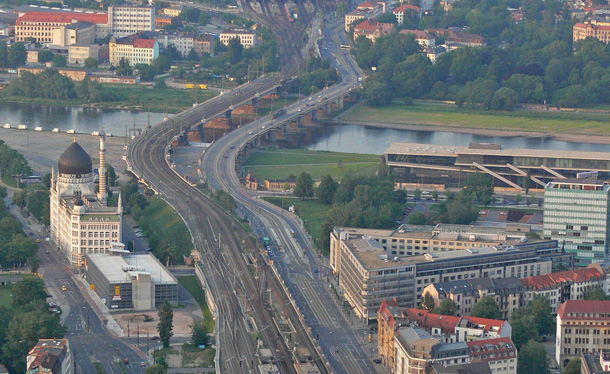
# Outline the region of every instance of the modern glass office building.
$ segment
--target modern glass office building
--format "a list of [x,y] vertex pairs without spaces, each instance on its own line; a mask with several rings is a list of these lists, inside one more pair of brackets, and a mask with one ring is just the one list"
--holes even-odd
[[560,247],[563,247],[565,251],[575,253],[575,266],[587,266],[592,263],[603,263],[608,252],[609,232],[608,228],[609,218],[610,184],[606,181],[570,178],[572,179],[557,179],[547,184],[545,188],[544,209],[544,237],[550,239],[557,240]]

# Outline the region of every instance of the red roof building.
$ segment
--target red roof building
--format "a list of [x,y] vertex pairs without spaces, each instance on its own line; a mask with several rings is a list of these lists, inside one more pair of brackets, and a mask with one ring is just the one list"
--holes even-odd
[[576,357],[580,357],[584,353],[597,353],[604,352],[610,344],[610,304],[610,300],[568,300],[561,305],[557,314],[556,339],[556,360],[562,367],[566,365],[569,360]]
[[155,47],[156,40],[154,39],[136,39],[133,44],[134,49],[135,48],[146,48],[151,49]]
[[548,299],[553,313],[557,313],[559,306],[564,302],[568,300],[583,300],[586,292],[592,288],[602,288],[606,293],[608,288],[607,281],[607,276],[603,269],[598,265],[591,265],[590,267],[569,271],[559,272],[525,278],[520,281],[527,287],[526,296],[527,300],[532,300],[534,295],[542,295]]
[[382,35],[387,35],[392,33],[396,31],[394,25],[390,23],[381,23],[376,20],[372,20],[367,19],[354,27],[354,40],[356,40],[359,36],[363,35],[375,43],[376,39]]
[[107,14],[93,13],[59,12],[28,12],[17,19],[15,29],[15,41],[24,41],[29,38],[33,38],[40,43],[48,43],[53,41],[53,30],[58,29],[62,26],[69,25],[76,22],[84,22],[94,24],[105,29],[108,22],[108,18]]
[[596,17],[594,17],[582,23],[576,23],[573,27],[573,41],[576,42],[584,39],[588,37],[595,38],[607,44],[610,42],[610,22]]

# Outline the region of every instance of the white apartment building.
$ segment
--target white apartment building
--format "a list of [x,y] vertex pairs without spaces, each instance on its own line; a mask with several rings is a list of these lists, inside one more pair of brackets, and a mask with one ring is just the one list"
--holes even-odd
[[592,263],[603,263],[608,253],[608,242],[610,238],[610,233],[608,229],[610,213],[610,184],[606,181],[591,179],[566,178],[568,179],[556,179],[548,183],[545,188],[544,205],[544,237],[550,239],[557,240],[566,252],[575,253],[575,266],[585,267]]
[[240,27],[232,27],[227,29],[220,33],[220,42],[224,45],[229,45],[229,41],[235,38],[239,39],[240,43],[244,48],[249,48],[254,47],[259,43],[258,38],[256,34],[252,31],[246,28]]
[[155,31],[155,6],[150,6],[123,5],[119,6],[108,6],[108,27],[109,33],[118,38],[124,37],[145,31]]
[[60,47],[70,46],[76,44],[87,44],[89,45],[94,43],[96,38],[96,25],[88,22],[77,22],[67,25],[62,25],[52,30],[53,37],[52,44]]
[[58,163],[58,174],[52,168],[52,173],[50,193],[50,238],[69,261],[73,265],[80,266],[84,265],[84,255],[88,253],[106,253],[111,247],[111,242],[122,242],[122,202],[119,194],[118,207],[108,207],[107,202],[105,161],[105,138],[100,136],[100,145],[99,192],[95,194],[93,169],[91,158],[83,148],[75,140],[60,157]]
[[109,46],[109,58],[111,65],[118,66],[121,60],[124,59],[132,66],[139,64],[151,64],[153,60],[159,56],[159,43],[154,39],[143,39],[137,38],[137,34],[132,36],[119,39],[113,37],[110,41]]

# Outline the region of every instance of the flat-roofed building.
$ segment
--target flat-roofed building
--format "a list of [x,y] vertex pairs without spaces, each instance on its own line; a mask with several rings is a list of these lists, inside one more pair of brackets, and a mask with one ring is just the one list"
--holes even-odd
[[603,179],[610,174],[610,152],[569,151],[532,149],[502,149],[499,144],[472,144],[467,147],[455,146],[445,146],[411,143],[393,143],[384,155],[387,165],[394,171],[398,185],[436,184],[447,187],[461,187],[471,173],[484,173],[493,177],[495,188],[519,190],[524,190],[523,179],[529,176],[531,188],[545,189],[546,184],[556,178],[566,178],[575,177],[578,173],[588,171],[599,171]]
[[338,239],[331,243],[331,266],[338,279],[341,293],[354,308],[356,315],[364,321],[377,318],[377,312],[383,300],[396,298],[400,307],[415,307],[421,298],[425,287],[432,283],[485,277],[496,278],[518,277],[546,274],[552,271],[554,262],[570,264],[573,260],[573,254],[562,253],[556,241],[544,241],[518,244],[513,246],[501,245],[446,252],[431,253],[411,256],[390,256],[379,242],[367,237],[352,238],[336,233],[330,233]]
[[562,369],[572,358],[581,357],[582,353],[592,354],[596,354],[604,352],[610,344],[610,301],[606,300],[602,301],[598,300],[568,300],[561,305],[557,314],[555,359]]
[[102,254],[86,254],[85,274],[87,281],[93,288],[96,293],[109,309],[121,309],[144,310],[155,309],[165,301],[178,302],[178,283],[176,279],[152,254],[131,254],[127,251],[118,250],[114,253]]
[[224,45],[228,46],[231,39],[238,39],[241,45],[245,48],[251,48],[257,46],[259,41],[258,37],[255,32],[249,29],[242,27],[231,27],[226,29],[220,33],[220,43]]
[[108,46],[100,46],[96,44],[74,44],[69,46],[68,62],[72,64],[83,64],[87,58],[92,58],[97,60],[102,61],[100,50]]
[[349,32],[350,28],[355,21],[363,19],[368,18],[368,12],[362,12],[352,11],[354,12],[349,12],[345,14],[344,21],[344,27],[346,32]]
[[156,22],[155,19],[155,6],[125,5],[110,5],[108,8],[108,27],[109,33],[118,38],[129,36],[140,32],[155,31]]
[[79,21],[68,25],[62,25],[53,30],[53,37],[52,44],[61,47],[69,46],[75,44],[93,44],[96,38],[96,25],[92,23]]
[[[559,241],[566,251],[575,253],[576,266],[584,267],[592,263],[600,263],[604,262],[608,254],[610,235],[609,225],[610,221],[610,183],[606,180],[566,178],[556,179],[547,184],[544,191],[544,237]],[[597,173],[593,174],[597,177]]]

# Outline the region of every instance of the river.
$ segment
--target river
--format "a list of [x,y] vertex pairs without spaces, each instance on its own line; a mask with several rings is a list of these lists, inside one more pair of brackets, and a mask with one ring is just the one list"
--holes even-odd
[[[141,111],[83,107],[48,106],[18,103],[0,103],[0,126],[8,123],[15,128],[19,125],[27,125],[29,130],[39,126],[49,131],[56,127],[62,132],[73,129],[78,133],[89,133],[102,130],[117,136],[125,136],[127,126],[133,129],[134,119],[137,128],[144,128],[148,120],[148,113]],[[150,113],[150,123],[153,125],[162,121],[165,116],[165,113]]]
[[[314,137],[314,141],[307,148],[313,150],[321,150],[352,153],[383,154],[392,143],[398,142],[466,146],[473,142],[500,143],[505,148],[549,149],[579,151],[607,151],[610,147],[604,144],[582,143],[555,140],[549,137],[489,136],[476,134],[432,131],[388,129],[359,125],[350,124],[327,126]],[[136,127],[144,128],[148,120],[149,113],[141,111],[79,107],[49,106],[17,103],[0,103],[0,124],[9,123],[14,127],[23,124],[32,129],[39,126],[48,131],[57,128],[62,132],[73,129],[78,133],[89,133],[103,130],[116,136],[125,136],[126,126],[132,129],[135,118]],[[150,123],[154,125],[162,121],[165,113],[150,113]]]
[[495,136],[474,134],[436,131],[404,130],[381,128],[349,124],[341,125],[326,126],[324,130],[314,136],[314,141],[306,148],[312,150],[320,150],[340,152],[371,154],[383,154],[391,144],[396,142],[429,144],[455,146],[467,146],[471,143],[499,143],[504,148],[535,149],[547,149],[577,151],[598,151],[605,152],[609,151],[610,146],[606,144],[571,142],[555,140],[550,137]]

